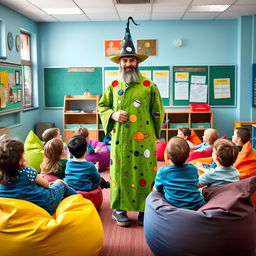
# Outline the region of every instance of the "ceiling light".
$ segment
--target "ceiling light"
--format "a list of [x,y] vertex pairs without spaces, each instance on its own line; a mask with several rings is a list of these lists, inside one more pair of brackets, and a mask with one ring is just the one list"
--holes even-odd
[[54,15],[55,14],[82,14],[82,11],[78,8],[47,8],[43,9],[46,13]]
[[231,6],[229,5],[195,5],[190,8],[189,12],[223,12],[228,8]]

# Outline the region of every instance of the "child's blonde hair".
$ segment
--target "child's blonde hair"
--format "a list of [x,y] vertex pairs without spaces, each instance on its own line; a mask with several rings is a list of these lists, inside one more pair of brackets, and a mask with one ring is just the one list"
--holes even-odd
[[89,136],[89,132],[87,128],[79,128],[75,130],[75,135],[79,135],[85,138],[85,139]]
[[219,135],[217,130],[212,128],[209,128],[205,130],[205,132],[209,132],[210,133],[209,140],[209,145],[213,145],[216,140],[217,140]]
[[175,136],[176,137],[172,137],[169,141],[166,148],[166,152],[168,156],[172,163],[178,166],[182,166],[186,161],[189,155],[190,149],[190,148],[187,142],[183,138]]
[[10,138],[2,139],[0,141],[0,184],[6,185],[8,182],[16,180],[18,175],[18,171],[21,167],[20,165],[20,161],[22,158],[24,151],[24,145],[21,141],[8,137]]
[[47,142],[44,148],[44,157],[43,161],[40,166],[43,173],[53,173],[59,170],[61,166],[61,157],[63,153],[64,148],[63,146],[63,142],[59,139],[53,138]]
[[58,128],[51,128],[47,129],[43,132],[42,137],[42,138],[45,143],[54,138],[60,133],[60,129]]
[[236,160],[238,153],[238,149],[234,143],[226,139],[219,139],[217,140],[216,140],[213,146],[213,147],[216,151],[216,154],[219,162],[222,166],[227,167],[231,166]]

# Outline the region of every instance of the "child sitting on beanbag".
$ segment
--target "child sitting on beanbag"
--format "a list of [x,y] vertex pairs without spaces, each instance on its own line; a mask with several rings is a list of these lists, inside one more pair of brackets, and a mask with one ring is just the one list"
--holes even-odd
[[40,165],[41,169],[42,172],[46,174],[50,174],[62,179],[65,177],[65,170],[67,161],[67,157],[64,150],[63,143],[60,139],[54,138],[50,140],[49,140],[44,147],[44,158],[42,164]]
[[189,140],[189,139],[191,135],[191,133],[190,129],[186,128],[179,128],[178,131],[177,136],[182,138],[185,139],[191,149],[195,148],[194,147],[193,143]]
[[189,155],[190,149],[188,144],[183,138],[177,137],[172,137],[168,143],[166,149],[166,153],[172,164],[168,166],[164,166],[159,169],[156,175],[155,181],[154,190],[159,191],[164,193],[164,197],[169,203],[175,207],[189,209],[194,210],[198,210],[204,203],[204,199],[200,192],[198,188],[198,174],[197,169],[194,165],[185,163]]
[[238,170],[232,166],[236,160],[238,153],[238,149],[234,143],[226,139],[219,139],[214,142],[213,148],[212,159],[217,164],[216,168],[209,169],[203,174],[199,176],[199,184],[202,186],[206,185],[210,187],[222,185],[233,182],[239,180],[239,176],[240,174]]

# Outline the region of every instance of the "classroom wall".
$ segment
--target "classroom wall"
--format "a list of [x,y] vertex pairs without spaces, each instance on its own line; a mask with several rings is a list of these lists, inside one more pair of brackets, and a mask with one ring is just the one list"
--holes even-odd
[[[14,37],[19,34],[21,29],[28,32],[32,34],[32,40],[33,46],[32,53],[35,64],[37,61],[37,47],[36,43],[37,31],[37,23],[10,9],[0,4],[0,20],[5,22],[5,34],[4,38],[6,43],[7,39],[8,32],[12,32]],[[15,113],[0,115],[0,126],[8,126],[10,135],[18,138],[24,141],[26,137],[28,132],[35,126],[33,125],[41,119],[39,115],[40,111],[38,108],[36,109],[24,112],[23,111],[19,111]],[[20,64],[20,52],[16,52],[15,43],[11,52],[8,48],[6,44],[6,60],[0,59],[1,62]],[[35,88],[35,104],[38,105],[38,100],[37,102],[38,94],[38,73],[37,64],[36,64],[33,75],[34,82]]]
[[[238,64],[238,35],[239,20],[201,20],[199,21],[138,21],[141,25],[137,27],[131,24],[130,29],[134,42],[138,39],[147,39],[154,38],[158,39],[158,56],[149,58],[143,65],[159,65],[224,64]],[[40,40],[41,68],[48,66],[113,66],[114,64],[104,57],[103,46],[104,40],[117,39],[123,39],[124,35],[126,22],[97,22],[85,23],[81,22],[71,23],[39,23]],[[220,132],[220,134],[225,134],[231,137],[233,130],[233,121],[238,118],[236,108],[214,108],[214,125]],[[56,123],[57,126],[62,128],[62,110],[47,110],[41,109],[41,115],[44,121],[48,120]],[[172,43],[175,38],[180,38],[184,41],[182,47],[174,47]],[[43,89],[40,85],[41,91],[43,94]],[[225,119],[225,125],[222,124]]]

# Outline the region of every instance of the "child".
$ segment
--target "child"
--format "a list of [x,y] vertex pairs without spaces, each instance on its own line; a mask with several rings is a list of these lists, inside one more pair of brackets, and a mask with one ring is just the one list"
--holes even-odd
[[208,150],[208,149],[213,147],[213,143],[217,140],[218,136],[218,133],[216,129],[209,128],[204,131],[203,139],[203,143],[194,147],[195,151],[199,152],[203,151]]
[[95,189],[100,186],[103,188],[110,188],[110,183],[104,180],[100,175],[98,171],[98,163],[95,165],[91,162],[85,160],[85,156],[87,147],[87,143],[86,139],[82,136],[76,135],[69,140],[68,144],[68,148],[73,157],[72,159],[68,160],[66,167],[64,181],[70,186],[76,190],[85,191],[90,191]]
[[66,185],[66,183],[61,180],[56,180],[54,183],[50,184],[46,180],[42,178],[40,174],[37,174],[36,170],[30,167],[27,167],[26,162],[24,158],[24,146],[22,142],[18,140],[10,138],[10,139],[0,141],[0,197],[15,198],[29,201],[43,208],[52,215],[63,198],[77,193],[76,191]]
[[47,129],[43,132],[42,137],[43,141],[46,143],[50,140],[54,138],[56,138],[62,140],[62,135],[60,133],[60,129],[58,128],[49,128]]
[[217,167],[213,169],[210,169],[203,174],[199,177],[199,184],[202,186],[206,185],[209,187],[217,186],[236,181],[240,180],[239,179],[239,175],[240,175],[239,171],[232,166],[236,159],[238,154],[238,150],[234,143],[226,139],[217,139],[213,146],[213,150],[212,157],[214,162],[216,163]]
[[180,128],[179,127],[177,136],[182,138],[185,139],[191,149],[195,147],[194,146],[192,142],[190,140],[189,142],[190,135],[191,137],[191,133],[190,129],[186,128]]
[[167,201],[175,207],[188,209],[195,210],[199,209],[204,203],[204,199],[200,192],[198,188],[198,175],[197,168],[191,164],[185,164],[186,161],[189,155],[190,149],[187,143],[183,138],[178,137],[174,137],[170,139],[167,145],[166,150],[167,155],[173,164],[169,166],[164,166],[159,169],[156,176],[155,181],[155,190],[164,192],[164,196]]
[[[86,128],[79,128],[75,131],[75,135],[79,135],[83,136],[88,142],[89,132],[87,128]],[[97,147],[94,149],[90,143],[87,143],[87,149],[89,154],[94,154],[100,151],[100,149],[101,148]]]
[[250,139],[251,138],[250,131],[247,127],[239,127],[234,129],[234,133],[232,137],[232,140],[236,145],[239,151],[241,151],[244,144],[248,142]]
[[67,160],[67,158],[64,150],[63,143],[60,139],[53,138],[47,142],[44,148],[44,156],[45,154],[43,161],[40,166],[43,173],[50,174],[51,174],[61,179],[65,178],[65,171]]

